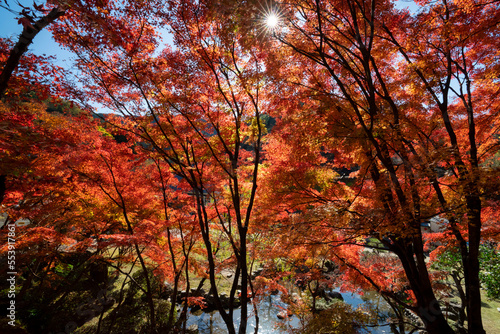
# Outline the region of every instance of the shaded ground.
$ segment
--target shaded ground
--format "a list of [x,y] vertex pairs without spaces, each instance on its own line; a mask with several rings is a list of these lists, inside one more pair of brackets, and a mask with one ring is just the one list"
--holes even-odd
[[500,301],[496,300],[490,300],[486,297],[486,293],[483,289],[481,292],[482,302],[482,315],[484,328],[487,334],[496,334],[500,333],[500,311],[497,310],[497,308],[500,308]]

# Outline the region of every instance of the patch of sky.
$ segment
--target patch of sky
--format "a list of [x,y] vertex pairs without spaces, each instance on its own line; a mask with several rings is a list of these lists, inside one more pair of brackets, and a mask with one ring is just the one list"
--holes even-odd
[[[77,79],[83,74],[75,67],[74,63],[77,56],[69,50],[60,46],[54,39],[48,26],[47,28],[43,29],[36,35],[28,49],[28,52],[38,55],[53,56],[53,63],[65,69],[69,79],[76,83],[80,80]],[[23,30],[23,26],[18,21],[22,16],[23,7],[29,8],[33,8],[35,4],[40,5],[45,4],[45,1],[23,0],[14,1],[8,0],[5,2],[0,3],[0,38],[6,38],[16,43]],[[158,46],[154,55],[158,55],[168,46],[174,48],[173,37],[167,28],[159,27],[157,31],[160,37]],[[96,103],[90,103],[96,113],[114,113],[111,109]],[[49,4],[48,9],[52,8]]]

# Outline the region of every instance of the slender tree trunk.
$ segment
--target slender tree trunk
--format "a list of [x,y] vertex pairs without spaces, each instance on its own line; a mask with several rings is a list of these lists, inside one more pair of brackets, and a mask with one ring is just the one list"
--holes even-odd
[[124,290],[127,283],[127,279],[131,277],[130,276],[136,264],[137,260],[137,257],[136,259],[132,264],[121,285],[117,304],[113,311],[111,313],[111,320],[108,327],[106,334],[111,334],[113,328],[115,324],[118,317],[119,311],[120,308],[124,299]]
[[458,311],[459,312],[458,316],[459,316],[458,324],[460,328],[463,328],[463,326],[467,316],[466,315],[465,308],[467,307],[468,301],[467,303],[467,298],[462,286],[462,281],[460,277],[458,272],[452,272],[451,276],[455,283],[460,299],[461,303],[460,307]]
[[246,254],[247,256],[246,239],[246,228],[242,227],[240,229],[240,253],[241,279],[241,318],[239,328],[239,334],[246,334],[247,325],[248,317],[248,272]]
[[226,325],[229,334],[236,334],[232,317],[232,311],[228,314],[224,309],[220,299],[218,295],[217,284],[215,276],[215,261],[208,228],[208,217],[204,209],[203,200],[203,190],[193,186],[196,196],[198,221],[199,221],[202,237],[207,253],[207,257],[209,268],[209,280],[211,288],[210,291],[214,299],[218,311]]
[[[149,273],[141,252],[137,244],[138,243],[134,243],[135,249],[139,259],[145,280],[146,284],[146,297],[150,313],[150,324],[151,326],[150,333],[156,333],[156,318],[153,298],[152,293],[152,287],[149,275]],[[129,225],[130,229],[132,227]]]
[[469,221],[468,223],[469,235],[468,253],[464,264],[465,281],[467,301],[467,317],[469,334],[485,334],[482,321],[481,310],[480,279],[479,281],[479,251],[481,227],[481,218],[480,214],[481,210],[481,201],[479,196],[468,196],[467,201]]

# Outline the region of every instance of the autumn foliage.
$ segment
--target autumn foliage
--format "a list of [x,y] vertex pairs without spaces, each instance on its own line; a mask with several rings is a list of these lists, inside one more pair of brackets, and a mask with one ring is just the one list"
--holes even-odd
[[[333,332],[354,331],[370,322],[368,314],[335,304],[323,314],[342,312],[341,320],[325,324],[315,315],[319,310],[318,301],[333,288],[354,291],[376,291],[392,309],[403,332],[408,311],[420,319],[412,328],[422,327],[429,333],[484,333],[481,315],[480,247],[498,248],[499,153],[499,3],[495,1],[418,1],[410,11],[389,0],[298,1],[261,4],[256,1],[70,1],[60,5],[52,1],[45,7],[57,9],[57,18],[46,22],[56,41],[76,54],[77,83],[47,58],[23,53],[0,101],[0,152],[1,210],[9,224],[24,218],[30,223],[16,228],[19,303],[31,310],[19,315],[30,330],[61,330],[37,312],[46,304],[50,312],[70,312],[66,305],[87,305],[71,292],[78,290],[101,302],[92,313],[79,314],[67,326],[84,328],[94,316],[93,331],[120,332],[128,313],[142,310],[132,319],[138,332],[156,333],[185,331],[189,307],[218,309],[228,333],[247,333],[247,323],[261,297],[277,291],[299,317],[310,320],[301,329],[309,333],[325,326]],[[460,293],[459,318],[453,325],[446,319],[444,296],[451,291],[450,281]],[[0,39],[0,64],[6,65],[15,43]],[[272,10],[280,22],[273,28],[265,27],[265,14]],[[300,300],[291,291],[299,288],[309,297]],[[241,306],[241,320],[233,321],[234,308]],[[48,10],[37,5],[33,10],[47,16]],[[0,252],[5,255],[9,248],[3,243]]]

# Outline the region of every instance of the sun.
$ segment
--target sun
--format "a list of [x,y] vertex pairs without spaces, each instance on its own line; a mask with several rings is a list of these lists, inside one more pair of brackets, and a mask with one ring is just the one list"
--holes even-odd
[[270,29],[274,29],[279,25],[280,21],[280,19],[276,13],[272,12],[269,13],[268,12],[265,18],[265,25]]
[[271,35],[276,33],[283,28],[284,24],[284,15],[276,5],[268,4],[261,7],[260,12],[260,17],[258,26],[260,26],[260,30],[265,34]]

